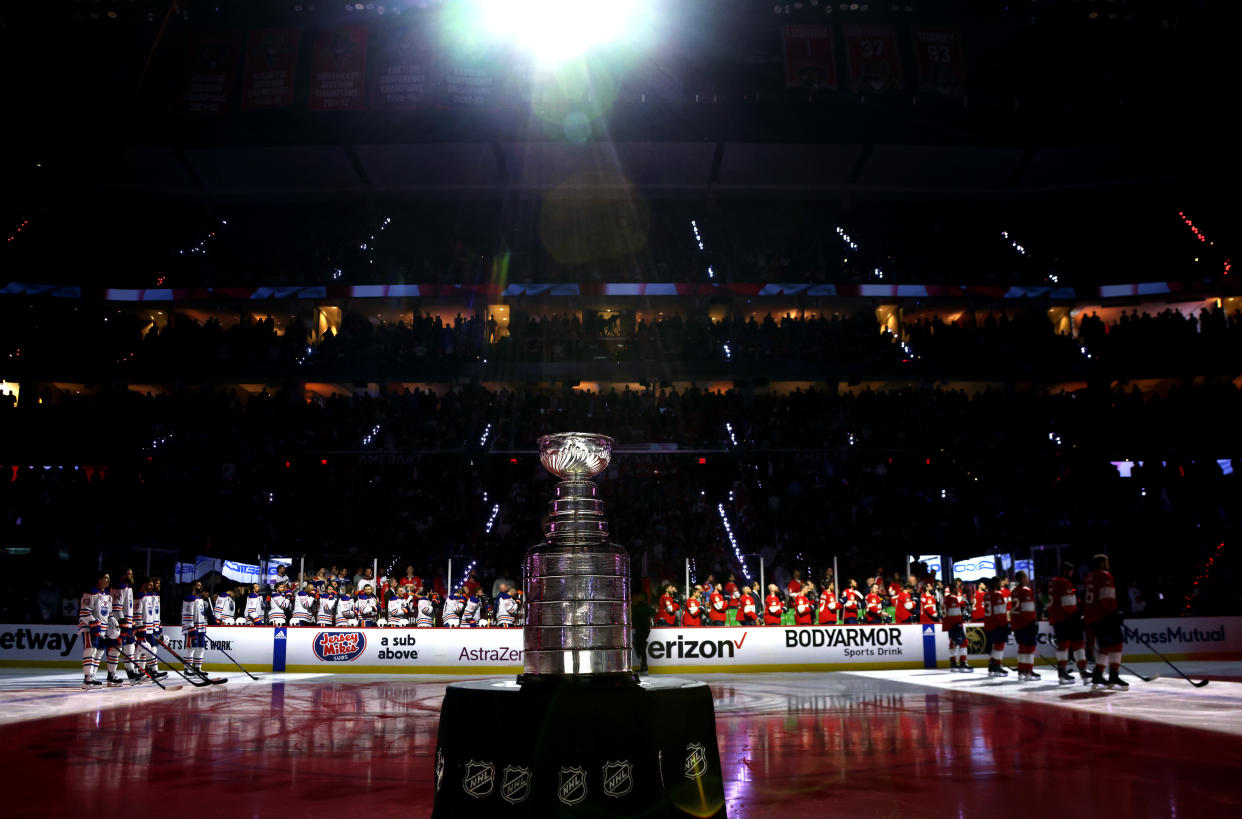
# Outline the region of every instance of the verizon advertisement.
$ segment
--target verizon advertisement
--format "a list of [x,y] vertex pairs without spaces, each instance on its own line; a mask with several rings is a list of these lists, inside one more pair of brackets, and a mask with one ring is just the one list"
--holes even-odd
[[665,628],[653,629],[647,648],[648,665],[652,673],[766,671],[818,671],[881,668],[912,668],[935,667],[938,645],[940,656],[947,656],[947,637],[933,626],[876,626]]
[[[1185,618],[1157,618],[1127,620],[1124,625],[1124,659],[1128,661],[1148,660],[1159,661],[1159,657],[1148,648],[1147,643],[1170,660],[1242,660],[1242,617],[1189,617]],[[983,659],[986,652],[986,637],[981,627],[976,624],[967,624],[968,654]],[[1046,621],[1040,621],[1037,652],[1050,659],[1054,657],[1055,643],[1052,627]],[[1016,658],[1017,646],[1011,634],[1006,647],[1006,658]]]

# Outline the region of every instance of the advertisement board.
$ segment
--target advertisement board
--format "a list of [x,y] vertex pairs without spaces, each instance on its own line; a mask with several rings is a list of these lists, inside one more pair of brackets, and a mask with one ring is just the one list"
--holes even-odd
[[[395,673],[485,676],[521,673],[523,642],[521,629],[375,628],[370,629],[284,628],[235,626],[209,628],[204,667],[215,672],[237,670],[224,651],[253,672]],[[651,673],[683,674],[926,668],[947,666],[947,636],[939,625],[904,625],[657,628],[652,631],[645,651]],[[1158,660],[1143,644],[1144,639],[1171,660],[1242,660],[1242,617],[1131,620],[1125,624],[1125,661]],[[81,668],[82,642],[75,626],[0,625],[0,667]],[[973,623],[967,626],[971,657],[985,660],[983,631]],[[1049,625],[1040,622],[1039,652],[1050,660],[1055,650]],[[165,641],[178,654],[186,654],[179,627],[165,629]],[[1006,649],[1006,657],[1017,657],[1012,637]]]

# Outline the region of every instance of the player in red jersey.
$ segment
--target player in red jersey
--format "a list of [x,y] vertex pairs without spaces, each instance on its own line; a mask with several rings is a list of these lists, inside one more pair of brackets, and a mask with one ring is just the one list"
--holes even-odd
[[814,615],[814,609],[810,597],[809,584],[805,584],[798,594],[795,595],[792,603],[795,614],[795,625],[813,625]]
[[1011,608],[1010,621],[1018,647],[1018,661],[1019,681],[1032,681],[1040,679],[1040,675],[1034,671],[1034,664],[1037,641],[1037,617],[1035,595],[1028,582],[1028,575],[1024,570],[1016,573],[1017,588],[1012,591],[1010,599]]
[[819,625],[836,625],[839,607],[836,597],[831,586],[825,586],[824,591],[820,598],[817,609],[817,621]]
[[976,585],[973,595],[971,614],[971,622],[983,622],[986,616],[985,604],[988,590],[986,582],[980,580]]
[[924,585],[923,591],[919,599],[920,615],[919,622],[925,624],[936,623],[940,622],[938,606],[934,591],[933,583],[929,582]]
[[774,584],[769,584],[768,589],[768,594],[765,600],[764,621],[764,625],[780,625],[785,608],[780,597],[778,587]]
[[738,612],[737,621],[739,625],[752,626],[759,624],[758,605],[755,595],[752,594],[750,586],[742,586],[741,593],[738,599]]
[[1001,579],[999,575],[995,580],[994,590],[988,593],[984,602],[984,628],[987,634],[990,656],[988,677],[1007,677],[1008,673],[1003,666],[1004,653],[1009,633],[1009,623],[1006,599],[1001,590]]
[[726,625],[727,617],[727,604],[723,592],[723,588],[721,584],[717,584],[715,588],[710,595],[708,609],[708,624],[711,626],[722,626]]
[[701,593],[698,588],[692,588],[690,595],[686,600],[681,623],[682,627],[698,627],[702,626],[702,620],[703,608],[700,596]]
[[893,602],[895,611],[894,622],[900,625],[916,623],[917,615],[917,605],[915,601],[915,595],[912,588],[907,587],[900,590]]
[[664,594],[660,597],[656,625],[663,627],[677,626],[677,613],[681,606],[675,601],[676,587],[670,584],[666,589]]
[[[1119,673],[1123,650],[1122,614],[1117,604],[1115,582],[1109,571],[1109,557],[1098,553],[1093,560],[1094,570],[1088,575],[1085,586],[1085,604],[1084,625],[1094,631],[1097,643],[1097,655],[1092,684],[1094,688],[1128,689],[1128,683],[1122,680]],[[1109,678],[1104,680],[1103,671],[1106,662],[1109,670]]]
[[953,581],[953,588],[945,593],[945,614],[941,628],[948,633],[949,639],[950,671],[972,672],[973,668],[967,663],[967,641],[963,623],[965,612],[966,602],[961,579]]
[[883,598],[880,593],[880,584],[872,584],[870,591],[865,599],[866,613],[866,622],[869,624],[881,624],[884,604]]
[[1058,671],[1058,683],[1063,684],[1074,684],[1074,676],[1066,669],[1072,653],[1077,655],[1077,666],[1084,685],[1090,684],[1090,677],[1087,672],[1084,650],[1082,615],[1078,607],[1076,588],[1073,581],[1074,567],[1069,561],[1061,564],[1061,574],[1050,582],[1050,600],[1047,616],[1054,633]]
[[857,624],[859,612],[864,602],[864,598],[858,588],[857,579],[850,578],[848,587],[842,595],[841,602],[844,617],[843,624]]
[[1001,576],[1000,581],[1000,591],[1004,598],[1006,603],[1006,611],[1012,611],[1012,591],[1010,587],[1010,579],[1006,576]]

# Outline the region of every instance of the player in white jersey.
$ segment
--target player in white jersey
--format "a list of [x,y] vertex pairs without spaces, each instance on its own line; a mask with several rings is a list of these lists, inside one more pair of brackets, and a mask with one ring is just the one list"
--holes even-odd
[[133,569],[126,568],[119,574],[120,582],[111,589],[112,607],[113,616],[117,619],[119,630],[119,647],[129,680],[136,680],[142,677],[135,668],[135,639],[134,635],[135,619],[135,610],[133,589],[134,579]]
[[314,595],[306,590],[299,590],[293,600],[293,611],[291,621],[291,625],[295,626],[312,625],[314,621],[314,611],[315,599]]
[[358,622],[356,618],[356,601],[349,593],[348,585],[337,599],[335,614],[335,626],[339,628],[342,627],[356,627]]
[[201,582],[195,581],[189,594],[182,601],[182,632],[190,657],[191,670],[201,675],[206,645],[207,609]]
[[428,597],[416,592],[414,596],[415,600],[414,606],[416,609],[415,626],[422,628],[429,628],[434,626],[434,605],[431,599]]
[[95,676],[104,653],[105,641],[104,632],[111,609],[111,596],[102,590],[109,588],[111,575],[104,573],[97,578],[96,586],[82,595],[79,611],[79,632],[82,636],[83,656],[84,690],[102,686],[102,682],[95,680]]
[[496,615],[496,624],[500,627],[509,628],[514,626],[516,622],[517,602],[508,594],[509,588],[507,584],[500,583],[495,603]]
[[335,609],[338,601],[335,584],[331,584],[328,589],[319,596],[316,620],[317,627],[333,627]]
[[442,614],[443,626],[454,628],[461,626],[461,618],[466,600],[464,593],[460,592],[458,594],[450,595],[445,602]]
[[217,596],[213,609],[213,613],[217,623],[223,625],[233,625],[235,621],[236,609],[236,605],[233,591],[229,590]]
[[148,578],[144,583],[140,594],[136,602],[135,621],[136,646],[139,652],[138,662],[145,667],[147,674],[159,679],[167,676],[167,672],[159,672],[156,648],[162,635],[162,627],[160,621],[160,599],[158,589],[160,583],[159,578]]
[[470,594],[465,603],[462,618],[462,627],[478,627],[482,606],[482,600],[476,592]]
[[357,596],[354,602],[356,615],[362,627],[374,627],[379,603],[373,593],[373,588],[368,582]]
[[244,619],[247,624],[257,626],[263,625],[264,619],[264,599],[259,592],[260,587],[258,583],[253,583],[250,592],[246,599],[243,614]]
[[409,625],[408,615],[409,611],[406,599],[406,588],[403,586],[397,588],[396,593],[393,597],[389,599],[387,606],[387,618],[389,626],[399,626],[403,627]]
[[269,597],[268,621],[272,626],[282,627],[287,624],[290,611],[292,607],[292,597],[285,582],[281,581],[276,585],[276,589]]

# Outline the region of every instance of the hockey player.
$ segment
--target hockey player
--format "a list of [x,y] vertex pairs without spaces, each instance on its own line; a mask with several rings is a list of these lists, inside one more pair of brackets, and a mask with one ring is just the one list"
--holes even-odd
[[509,586],[505,583],[500,583],[498,589],[498,593],[495,601],[496,617],[496,623],[499,627],[506,628],[514,627],[516,623],[517,604],[509,593]]
[[711,594],[709,601],[708,615],[709,625],[714,626],[722,626],[726,625],[727,619],[727,606],[725,598],[723,594],[723,588],[721,584],[717,584]]
[[793,603],[795,622],[796,625],[813,625],[814,609],[809,598],[807,586],[805,584],[800,591],[794,597]]
[[405,586],[398,586],[393,597],[389,598],[387,609],[387,618],[389,627],[404,627],[409,625],[409,609],[407,601],[407,592]]
[[134,578],[133,569],[127,568],[119,572],[120,582],[111,588],[112,614],[118,621],[120,653],[125,666],[127,675],[130,680],[145,679],[136,669],[135,660],[135,639],[134,635],[135,617],[135,604],[133,590]]
[[873,584],[865,599],[866,622],[869,624],[878,624],[882,623],[883,601],[879,584]]
[[315,595],[306,589],[300,589],[293,597],[292,605],[291,626],[298,626],[312,625],[314,621]]
[[977,583],[972,599],[971,621],[981,623],[985,620],[986,614],[986,604],[988,589],[986,583],[982,580]]
[[836,596],[831,586],[826,585],[823,593],[820,598],[817,609],[817,621],[819,625],[836,625],[838,613],[838,604]]
[[984,603],[985,612],[984,627],[987,634],[990,657],[988,673],[990,677],[1007,677],[1008,673],[1003,666],[1004,653],[1009,633],[1009,623],[1006,599],[1000,589],[1000,579],[998,576],[993,591],[987,593]]
[[920,613],[919,622],[925,624],[932,624],[940,622],[939,610],[933,584],[929,582],[925,584],[919,601],[920,605]]
[[1032,681],[1040,679],[1034,668],[1037,640],[1037,617],[1034,591],[1029,586],[1027,572],[1019,571],[1015,576],[1017,587],[1011,591],[1010,602],[1010,622],[1018,648],[1018,681]]
[[901,589],[894,601],[894,622],[899,625],[908,625],[916,622],[916,607],[913,588],[907,587]]
[[[1129,685],[1119,675],[1123,649],[1122,614],[1118,607],[1114,580],[1109,570],[1109,559],[1107,555],[1098,554],[1093,557],[1093,571],[1088,575],[1085,586],[1085,608],[1084,625],[1094,631],[1097,644],[1097,654],[1092,683],[1094,688],[1128,689]],[[1109,671],[1109,678],[1105,680],[1103,673],[1106,663]]]
[[692,587],[690,595],[686,601],[681,623],[683,627],[698,627],[702,625],[703,606],[700,597],[701,592],[697,588]]
[[286,582],[281,581],[276,584],[275,590],[268,597],[268,622],[274,627],[283,627],[287,624],[292,606],[292,598]]
[[217,596],[216,600],[213,606],[213,614],[217,623],[223,625],[233,625],[236,612],[236,607],[233,590],[231,589]]
[[105,650],[104,639],[104,632],[111,609],[111,595],[104,591],[110,584],[110,574],[104,573],[97,578],[95,587],[83,594],[80,602],[79,615],[79,632],[82,636],[83,652],[83,690],[101,687],[103,683],[94,679]]
[[336,628],[351,627],[356,627],[358,623],[356,616],[356,602],[354,597],[349,594],[349,588],[345,587],[338,598],[335,611],[334,621]]
[[333,626],[336,606],[338,600],[336,583],[330,583],[325,591],[320,594],[316,612],[316,626],[321,628]]
[[953,582],[953,588],[946,593],[944,598],[945,612],[941,628],[948,633],[949,643],[950,671],[973,672],[967,660],[967,640],[963,623],[966,610],[967,600],[963,591],[962,581],[958,579]]
[[459,591],[458,593],[450,595],[446,601],[442,613],[442,620],[445,627],[455,628],[460,627],[462,614],[466,603],[466,597],[464,592]]
[[189,653],[191,670],[201,675],[206,645],[207,609],[201,582],[195,581],[189,593],[182,601],[182,629],[184,644]]
[[253,583],[245,599],[242,617],[234,621],[238,625],[243,624],[259,626],[264,624],[264,600],[259,591],[259,583]]
[[462,627],[480,627],[480,621],[482,613],[482,600],[477,589],[468,593],[463,609],[462,620]]
[[[411,599],[412,601],[411,606],[414,610],[415,614],[415,621],[414,625],[419,628],[430,628],[434,626],[434,618],[435,614],[433,602],[428,595],[423,594],[416,590]],[[509,596],[504,594],[506,598]]]
[[156,649],[162,638],[160,587],[160,578],[149,578],[144,582],[141,594],[136,602],[135,621],[136,646],[138,650],[138,661],[145,666],[147,674],[159,679],[167,676],[167,672],[159,672]]
[[1074,579],[1074,564],[1065,561],[1060,567],[1061,573],[1051,581],[1049,593],[1050,599],[1047,616],[1054,633],[1059,684],[1073,684],[1075,680],[1067,667],[1072,655],[1077,654],[1077,667],[1084,685],[1090,684],[1091,680],[1086,668],[1084,648],[1082,616],[1079,610]]
[[659,599],[659,606],[655,623],[655,627],[671,627],[677,625],[677,613],[681,609],[676,600],[676,586],[671,584],[666,587],[665,591]]
[[378,602],[373,593],[373,587],[367,582],[355,601],[355,610],[361,626],[367,628],[375,626],[378,607]]
[[739,625],[750,626],[755,626],[759,624],[758,603],[749,585],[744,585],[738,599],[738,611],[736,619]]
[[765,599],[764,625],[780,625],[785,608],[779,594],[779,590],[776,584],[769,584],[768,589],[768,594]]
[[859,613],[864,604],[864,598],[858,588],[858,584],[856,579],[851,578],[847,588],[842,595],[841,602],[844,617],[843,624],[853,625],[858,623]]

